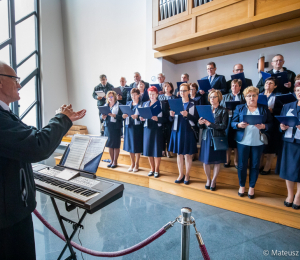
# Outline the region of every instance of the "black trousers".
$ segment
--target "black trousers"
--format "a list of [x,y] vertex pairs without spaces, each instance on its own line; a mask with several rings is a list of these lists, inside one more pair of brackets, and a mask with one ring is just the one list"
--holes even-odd
[[12,226],[4,229],[0,229],[0,259],[3,260],[36,260],[35,249],[34,232],[32,218],[30,214],[29,216]]

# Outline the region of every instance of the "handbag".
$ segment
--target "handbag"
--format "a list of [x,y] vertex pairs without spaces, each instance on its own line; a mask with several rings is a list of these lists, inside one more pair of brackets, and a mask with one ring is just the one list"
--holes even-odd
[[267,136],[263,133],[262,134],[260,130],[260,141],[266,145],[268,145],[268,140]]
[[228,150],[229,146],[228,144],[228,140],[227,136],[221,137],[214,137],[212,131],[211,132],[214,148],[215,151],[219,151]]

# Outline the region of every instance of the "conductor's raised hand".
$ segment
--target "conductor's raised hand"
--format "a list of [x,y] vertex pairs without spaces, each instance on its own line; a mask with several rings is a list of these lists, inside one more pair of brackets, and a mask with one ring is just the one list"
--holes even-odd
[[72,107],[71,103],[70,105],[64,105],[57,110],[56,113],[60,113],[65,115],[69,117],[69,119],[73,122],[83,118],[85,116],[86,112],[86,110],[84,109],[77,112],[74,112],[72,108]]
[[170,111],[170,116],[173,117],[175,116],[175,112],[174,111]]

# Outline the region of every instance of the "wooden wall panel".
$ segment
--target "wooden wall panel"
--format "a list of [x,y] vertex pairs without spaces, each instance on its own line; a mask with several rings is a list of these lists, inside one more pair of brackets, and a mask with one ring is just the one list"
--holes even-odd
[[235,4],[230,5],[212,12],[201,15],[197,17],[197,32],[206,33],[211,33],[209,32],[225,29],[230,27],[239,25],[247,21],[248,17],[248,1],[242,1]]
[[294,4],[299,4],[299,0],[256,0],[256,15],[268,12],[271,10],[279,10],[283,8],[284,7]]
[[165,42],[167,42],[171,40],[175,40],[177,38],[188,35],[192,33],[192,27],[193,29],[192,23],[192,19],[190,19],[183,22],[173,25],[169,27],[164,28],[160,30],[156,31],[156,44],[161,44]]

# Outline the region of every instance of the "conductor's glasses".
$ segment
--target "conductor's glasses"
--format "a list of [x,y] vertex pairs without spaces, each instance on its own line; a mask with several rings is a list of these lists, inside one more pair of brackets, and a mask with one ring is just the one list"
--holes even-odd
[[0,76],[4,76],[9,77],[15,79],[16,83],[19,84],[20,84],[20,77],[13,76],[4,74],[0,74]]

